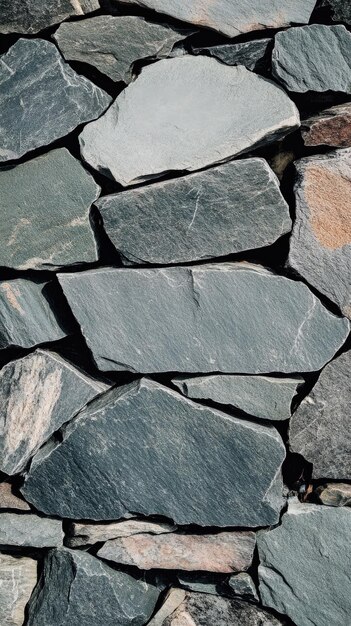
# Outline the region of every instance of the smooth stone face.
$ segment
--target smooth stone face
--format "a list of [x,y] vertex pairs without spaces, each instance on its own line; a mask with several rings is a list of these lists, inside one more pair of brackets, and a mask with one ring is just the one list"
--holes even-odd
[[100,8],[98,0],[34,0],[17,2],[13,2],[6,0],[0,0],[0,11],[1,17],[0,32],[5,34],[10,33],[20,33],[33,34],[52,25],[60,22],[72,16],[80,16],[99,9]]
[[333,91],[351,94],[351,82],[350,78],[351,66],[350,48],[351,44],[351,35],[343,25],[329,26],[318,24],[294,28],[277,33],[275,37],[275,44],[272,57],[272,68],[273,74],[289,91],[304,93],[310,91],[318,92]]
[[142,580],[138,580],[123,572],[115,571],[88,553],[62,548],[48,552],[40,580],[31,598],[27,626],[83,626],[117,626],[144,626],[153,612],[159,593],[158,589]]
[[0,554],[0,608],[1,622],[2,626],[23,626],[25,615],[25,608],[37,581],[37,561],[31,558],[23,557],[15,558],[9,555],[4,554]]
[[257,592],[256,587],[253,580],[249,574],[245,572],[241,572],[230,577],[228,583],[231,589],[235,595],[242,596],[246,599],[254,602],[258,602],[259,598]]
[[88,63],[113,80],[128,83],[133,79],[133,65],[135,61],[148,58],[160,58],[168,56],[175,44],[195,31],[179,30],[165,24],[152,23],[139,16],[120,16],[116,17],[104,15],[76,22],[70,22],[62,24],[53,36],[56,41],[65,59]]
[[301,378],[279,378],[259,376],[247,376],[214,375],[212,376],[188,377],[175,378],[171,381],[188,397],[196,399],[207,399],[221,404],[233,406],[249,414],[259,418],[273,420],[282,420],[289,419],[291,415],[291,402],[296,393],[298,387],[305,381]]
[[21,498],[20,498],[13,493],[11,484],[3,481],[0,485],[0,509],[10,509],[26,511],[30,511],[30,506]]
[[324,155],[306,158],[296,162],[297,180],[295,187],[296,205],[296,219],[291,237],[288,263],[313,286],[337,305],[345,316],[351,318],[351,286],[350,282],[351,264],[351,148]]
[[349,578],[351,563],[351,551],[349,539],[351,528],[351,512],[344,508],[331,508],[308,504],[301,504],[295,500],[283,516],[281,525],[271,531],[259,533],[257,540],[261,565],[259,566],[260,592],[263,604],[289,616],[297,626],[339,626],[348,622],[351,609],[351,599],[349,591]]
[[108,386],[87,376],[56,353],[43,350],[37,350],[24,358],[13,361],[3,367],[0,373],[0,470],[10,475],[20,472],[38,449],[52,434],[68,421],[89,401],[107,389]]
[[322,372],[316,384],[310,393],[302,402],[294,414],[290,423],[290,432],[289,436],[291,450],[304,456],[306,460],[313,464],[313,478],[322,478],[349,479],[351,472],[351,457],[350,453],[351,439],[349,424],[349,417],[351,409],[351,380],[350,376],[351,360],[351,352],[348,351],[329,363]]
[[45,547],[54,547],[62,545],[63,537],[62,522],[58,520],[43,518],[33,514],[0,513],[0,544],[10,546],[20,546],[44,548]]
[[122,538],[145,533],[157,535],[176,531],[177,527],[171,524],[151,522],[135,519],[131,519],[123,521],[106,524],[98,524],[72,523],[69,532],[69,536],[66,536],[66,544],[70,547],[77,547],[96,543],[118,538]]
[[[143,379],[128,385],[113,389],[91,403],[71,422],[62,434],[63,442],[55,446],[49,445],[38,453],[32,464],[22,491],[28,501],[45,513],[69,518],[107,520],[122,517],[128,512],[164,516],[180,524],[193,524],[215,526],[260,526],[277,523],[282,503],[282,486],[279,471],[286,452],[282,440],[274,427],[255,424],[194,403],[175,392],[149,379]],[[55,483],[55,491],[49,487]]]
[[306,146],[316,146],[325,145],[335,147],[344,148],[351,147],[351,102],[338,105],[324,111],[308,119],[303,121],[301,131],[304,142]]
[[207,571],[221,573],[229,573],[248,569],[251,565],[255,546],[255,534],[251,532],[226,532],[213,535],[185,535],[177,534],[157,535],[141,534],[107,541],[97,553],[99,557],[118,563],[137,567],[143,570],[156,569],[198,571]]
[[270,37],[236,44],[227,44],[215,46],[197,48],[193,48],[195,54],[203,53],[208,54],[229,65],[243,65],[249,70],[258,72],[267,70],[270,65],[271,49],[273,41]]
[[127,370],[146,373],[172,371],[195,373],[217,371],[232,373],[298,372],[317,371],[330,360],[345,341],[349,331],[348,321],[331,314],[303,283],[272,274],[260,266],[238,263],[187,267],[148,269],[104,269],[81,273],[59,275],[59,280],[73,312],[79,323],[100,370]]
[[288,206],[280,192],[278,181],[264,159],[253,158],[228,163],[197,173],[100,198],[96,203],[103,218],[104,228],[113,244],[120,253],[124,263],[170,264],[220,256],[268,245],[292,228]]
[[208,57],[186,55],[178,58],[162,60],[144,68],[137,80],[124,90],[105,114],[99,120],[86,126],[80,135],[81,155],[91,166],[125,186],[159,177],[170,171],[197,170],[209,165],[228,160],[233,156],[281,137],[299,127],[299,114],[294,104],[276,84],[248,71],[243,67],[229,67]]
[[39,38],[37,39],[20,39],[10,48],[8,52],[0,57],[0,82],[2,94],[0,98],[1,109],[0,114],[0,125],[2,129],[2,138],[0,152],[0,162],[19,158],[31,150],[47,145],[69,133],[80,124],[96,118],[106,109],[111,100],[110,96],[87,79],[73,71],[63,60],[55,45]]
[[316,490],[319,500],[324,505],[337,507],[342,506],[351,506],[351,485],[346,483],[331,483],[319,486]]

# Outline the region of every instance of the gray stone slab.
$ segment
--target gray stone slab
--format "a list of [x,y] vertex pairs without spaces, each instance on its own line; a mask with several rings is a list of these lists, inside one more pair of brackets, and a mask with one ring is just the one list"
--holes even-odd
[[99,9],[99,0],[22,0],[19,2],[14,2],[6,0],[0,0],[0,12],[1,18],[0,29],[0,33],[16,33],[33,34],[39,31],[62,21],[70,17],[83,15]]
[[30,507],[24,500],[16,495],[13,491],[12,485],[7,482],[0,482],[0,509],[8,509],[29,511]]
[[329,26],[321,24],[313,24],[309,26],[298,27],[277,33],[275,37],[275,44],[272,56],[272,68],[273,74],[289,91],[303,93],[310,91],[319,92],[333,91],[351,94],[350,74],[351,70],[351,35],[343,25]]
[[263,604],[289,616],[297,626],[338,626],[348,623],[351,609],[351,601],[349,579],[351,563],[351,551],[349,539],[351,528],[351,513],[349,509],[323,507],[318,505],[302,504],[297,501],[293,501],[284,515],[280,526],[268,532],[263,532],[258,534],[260,592]]
[[197,404],[149,379],[142,379],[129,385],[113,389],[92,402],[62,432],[63,443],[49,444],[40,451],[33,461],[22,490],[27,500],[45,513],[67,518],[107,520],[123,517],[127,512],[164,516],[180,524],[253,527],[276,523],[283,502],[280,469],[286,450],[275,427],[255,424]]
[[10,48],[8,52],[0,57],[0,81],[2,94],[0,98],[0,125],[2,129],[2,138],[0,152],[0,162],[19,158],[28,152],[51,143],[57,139],[66,135],[83,123],[96,118],[103,113],[111,101],[111,97],[87,79],[73,71],[64,61],[55,45],[43,39],[27,39],[21,38]]
[[242,263],[208,264],[210,265],[153,269],[141,268],[103,269],[72,274],[59,274],[59,280],[73,312],[79,323],[99,369],[106,370],[127,370],[146,373],[172,371],[195,373],[203,372],[252,373],[317,371],[332,358],[345,341],[349,331],[349,322],[329,312],[305,284],[272,273],[260,266]]
[[100,542],[105,542],[117,538],[129,537],[135,535],[148,533],[149,535],[157,534],[155,535],[173,532],[177,529],[177,526],[171,524],[146,521],[139,519],[129,519],[122,521],[102,524],[80,523],[75,522],[70,525],[68,533],[66,536],[65,544],[69,547],[79,547],[83,545],[91,545]]
[[183,589],[196,592],[229,597],[239,597],[243,600],[253,602],[259,601],[255,585],[250,575],[246,572],[241,572],[234,574],[228,578],[219,577],[219,575],[207,573],[181,572],[177,577],[178,582]]
[[337,507],[342,506],[351,506],[351,484],[345,483],[329,483],[317,487],[316,492],[318,496],[320,502],[325,505]]
[[0,544],[10,546],[33,547],[41,548],[48,547],[54,547],[62,545],[63,539],[62,521],[45,518],[32,514],[0,513]]
[[271,50],[273,46],[273,38],[264,38],[235,44],[235,43],[216,45],[218,46],[197,47],[193,47],[194,54],[207,54],[218,59],[228,65],[242,65],[251,71],[260,72],[268,70],[271,62]]
[[210,57],[185,55],[177,58],[165,59],[145,67],[137,79],[122,92],[105,114],[98,120],[86,126],[80,135],[81,155],[91,166],[125,186],[159,177],[170,171],[192,171],[231,159],[235,155],[282,137],[299,127],[299,115],[295,106],[284,91],[275,84],[241,67],[229,67]]
[[103,218],[104,228],[125,264],[141,263],[160,264],[169,264],[222,256],[271,244],[291,229],[289,208],[280,191],[278,180],[264,159],[253,158],[234,161],[200,172],[100,198],[96,203]]
[[246,572],[241,572],[232,576],[231,576],[228,582],[229,586],[235,595],[240,596],[244,598],[253,602],[258,602],[259,600],[255,584],[251,576]]
[[344,148],[351,147],[351,101],[343,104],[334,106],[319,113],[307,119],[303,120],[301,130],[302,137],[306,146],[331,146],[337,148]]
[[181,572],[177,576],[177,580],[180,586],[184,589],[201,593],[205,593],[217,595],[221,595],[222,585],[221,587],[222,578],[218,580],[218,576],[214,574],[194,572],[186,573],[188,572]]
[[37,561],[31,558],[25,557],[15,557],[5,554],[0,554],[0,613],[2,626],[23,626],[25,618],[25,608],[37,581]]

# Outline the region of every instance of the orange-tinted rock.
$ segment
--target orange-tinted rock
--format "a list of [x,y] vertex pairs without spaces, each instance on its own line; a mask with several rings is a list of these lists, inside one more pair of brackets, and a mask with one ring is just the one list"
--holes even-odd
[[306,146],[316,146],[325,145],[340,148],[351,147],[351,102],[339,105],[326,110],[306,120],[302,124],[301,133]]
[[30,507],[27,502],[23,499],[16,496],[12,491],[12,484],[5,482],[0,483],[0,509],[30,510]]

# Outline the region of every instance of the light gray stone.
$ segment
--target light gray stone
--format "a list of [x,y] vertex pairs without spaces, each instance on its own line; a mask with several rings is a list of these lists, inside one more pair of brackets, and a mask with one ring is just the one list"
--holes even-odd
[[62,521],[45,518],[32,514],[0,513],[0,544],[9,546],[34,547],[40,548],[49,547],[54,547],[62,545],[63,539]]
[[85,127],[80,135],[81,155],[91,166],[125,186],[159,177],[170,171],[194,171],[209,165],[225,161],[236,155],[284,136],[299,127],[299,115],[295,106],[283,90],[273,83],[241,67],[230,67],[208,57],[186,55],[181,57],[163,60],[145,67],[136,81],[125,89],[101,118]]
[[328,506],[332,506],[336,507],[343,506],[351,506],[351,484],[345,483],[329,483],[324,485],[317,487],[316,492],[321,503]]
[[0,608],[1,622],[2,626],[23,626],[25,618],[25,608],[37,581],[37,561],[31,558],[23,557],[15,557],[4,554],[0,554]]
[[240,596],[246,599],[254,602],[258,602],[259,598],[257,592],[256,587],[252,578],[247,572],[241,572],[232,576],[231,576],[228,582],[229,586],[235,595]]
[[68,537],[66,535],[66,544],[69,547],[79,547],[83,545],[89,545],[100,542],[104,542],[112,539],[128,537],[135,535],[143,534],[147,533],[151,535],[155,535],[173,532],[178,528],[170,524],[146,521],[139,519],[130,519],[117,522],[100,524],[79,523],[75,522],[70,525]]
[[272,38],[264,38],[235,44],[233,43],[207,47],[193,48],[194,54],[207,54],[218,59],[228,65],[243,65],[249,70],[258,72],[268,70],[270,66],[271,56],[271,49],[273,46],[273,42]]
[[5,34],[10,33],[20,33],[33,34],[52,25],[60,22],[72,16],[80,16],[99,9],[100,7],[98,0],[23,0],[17,1],[0,0],[0,13],[1,17],[0,32]]
[[0,509],[8,509],[29,511],[30,507],[27,502],[13,493],[13,489],[11,484],[7,482],[0,482]]

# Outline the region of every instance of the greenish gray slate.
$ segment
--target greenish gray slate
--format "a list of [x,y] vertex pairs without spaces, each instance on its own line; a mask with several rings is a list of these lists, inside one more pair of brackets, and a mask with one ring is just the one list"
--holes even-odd
[[257,592],[255,584],[252,578],[247,572],[241,572],[230,577],[228,584],[235,596],[241,596],[245,599],[254,602],[259,602],[259,598]]
[[63,539],[62,521],[58,520],[50,519],[31,514],[0,513],[0,544],[10,546],[33,547],[41,548],[48,547],[56,547],[62,545]]
[[22,0],[16,1],[0,0],[0,12],[1,18],[0,29],[0,33],[15,33],[34,34],[41,30],[58,23],[70,17],[83,15],[99,9],[100,7],[98,0]]
[[218,59],[228,65],[242,65],[252,71],[260,72],[269,70],[271,59],[271,50],[273,46],[273,38],[265,38],[239,43],[221,44],[221,45],[205,47],[193,47],[194,54],[207,54]]

